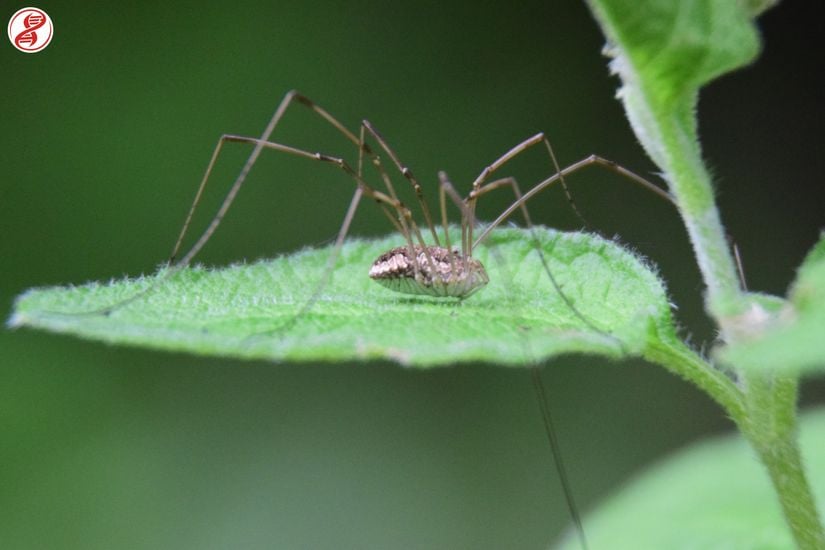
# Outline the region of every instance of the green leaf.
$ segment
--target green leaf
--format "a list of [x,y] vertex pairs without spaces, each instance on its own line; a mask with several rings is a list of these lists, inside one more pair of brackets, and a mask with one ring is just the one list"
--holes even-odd
[[825,370],[825,233],[809,253],[798,270],[797,278],[791,287],[787,302],[782,302],[780,307],[758,309],[754,307],[744,321],[750,321],[750,330],[733,345],[720,349],[718,353],[721,360],[746,368],[796,372]]
[[757,16],[778,4],[780,0],[743,0],[744,6],[752,16]]
[[751,19],[751,13],[763,8],[763,3],[746,3],[736,0],[589,0],[590,6],[608,40],[607,54],[612,57],[611,68],[623,81],[618,93],[635,134],[650,157],[661,169],[686,225],[708,290],[706,297],[708,310],[725,329],[725,316],[741,312],[742,300],[735,269],[716,206],[710,176],[703,161],[697,133],[696,108],[700,87],[722,74],[751,62],[760,50],[759,35]]
[[[609,548],[613,550],[648,548],[685,549],[708,548],[791,549],[796,547],[764,469],[746,441],[739,434],[706,440],[679,452],[647,470],[601,504],[595,511],[584,518],[585,531],[591,548]],[[801,416],[800,442],[820,510],[825,504],[825,409],[818,409]],[[575,537],[568,536],[560,548],[580,549]]]
[[663,118],[677,117],[691,142],[697,143],[694,112],[699,88],[720,75],[751,62],[759,52],[759,39],[747,7],[738,1],[698,0],[640,0],[630,3],[625,0],[590,0],[590,4],[609,41],[608,52],[614,59],[612,69],[621,76],[624,85],[619,93],[635,131],[647,151],[660,167],[667,168],[669,163],[662,149],[661,123]]
[[83,313],[113,305],[151,286],[160,276],[73,287],[59,287],[30,290],[18,298],[10,325],[35,327],[109,342],[213,355],[280,360],[338,360],[386,358],[406,364],[424,366],[476,360],[523,366],[561,353],[584,352],[616,357],[642,354],[648,346],[675,339],[668,300],[661,281],[642,260],[610,241],[590,234],[535,230],[554,276],[586,322],[561,299],[544,271],[529,232],[514,228],[497,230],[475,256],[487,266],[491,284],[462,302],[396,294],[368,279],[367,271],[378,255],[401,243],[397,236],[374,241],[350,240],[345,244],[331,280],[309,312],[300,313],[323,274],[331,248],[307,249],[278,259],[214,270],[198,267],[178,272],[147,294],[107,315]]

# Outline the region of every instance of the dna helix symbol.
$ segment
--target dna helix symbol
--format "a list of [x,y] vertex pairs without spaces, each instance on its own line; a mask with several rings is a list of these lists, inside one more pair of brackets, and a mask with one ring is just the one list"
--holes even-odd
[[31,48],[36,44],[38,39],[36,31],[45,25],[46,19],[42,13],[37,12],[33,12],[27,15],[26,15],[23,22],[25,27],[24,30],[17,34],[14,39],[15,44],[21,48]]

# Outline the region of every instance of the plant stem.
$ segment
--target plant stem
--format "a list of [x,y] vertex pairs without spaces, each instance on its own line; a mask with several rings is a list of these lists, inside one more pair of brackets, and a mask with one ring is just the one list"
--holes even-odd
[[825,548],[825,534],[818,516],[815,502],[806,477],[797,443],[796,404],[798,382],[795,378],[749,374],[746,380],[747,388],[746,394],[748,413],[744,423],[740,424],[740,428],[767,469],[783,510],[784,515],[799,548],[815,550]]
[[[710,175],[703,161],[697,130],[696,109],[700,87],[718,75],[749,62],[758,53],[759,45],[753,26],[732,2],[643,2],[631,9],[622,0],[589,0],[593,10],[611,44],[612,68],[624,81],[619,93],[634,132],[655,163],[662,169],[688,233],[706,289],[705,308],[720,329],[722,343],[731,344],[752,334],[754,327],[770,315],[762,305],[749,297],[740,282],[715,200]],[[798,547],[825,549],[824,535],[795,441],[797,417],[796,406],[798,379],[749,372],[731,363],[732,377],[714,368],[670,335],[645,350],[645,356],[696,384],[727,410],[766,465]],[[762,10],[769,2],[751,2],[751,15]],[[741,45],[724,41],[732,35]]]
[[747,411],[742,392],[727,375],[715,368],[676,337],[658,339],[644,351],[645,359],[658,364],[675,374],[693,383],[706,393],[728,412],[737,424],[746,419]]
[[731,316],[741,313],[744,308],[744,296],[714,198],[711,179],[701,158],[701,153],[696,136],[694,112],[684,113],[678,112],[657,113],[656,117],[659,122],[659,133],[664,145],[663,161],[670,189],[675,198],[690,238],[703,279],[707,287],[706,309],[718,322],[726,341],[731,337],[725,320]]
[[[724,406],[737,423],[767,469],[795,541],[799,548],[815,550],[825,548],[825,536],[804,470],[796,439],[796,388],[798,382],[796,378],[773,379],[760,373],[743,372],[737,368],[738,375],[745,381],[743,393],[747,408],[741,412],[721,400],[727,397],[703,379],[693,380]],[[705,306],[720,326],[723,340],[730,343],[738,338],[738,320],[745,309],[745,300],[739,284],[715,204],[704,205],[706,195],[696,192],[703,177],[704,167],[679,159],[679,170],[685,170],[692,193],[682,194],[686,198],[680,201],[680,209],[693,244],[699,266],[708,289]],[[670,186],[676,196],[681,199],[678,183]]]
[[816,504],[806,477],[797,443],[797,420],[796,409],[798,378],[747,372],[741,389],[726,375],[707,362],[676,338],[661,339],[664,345],[652,345],[645,353],[645,358],[664,366],[672,372],[690,381],[708,394],[724,408],[738,426],[767,469],[787,522],[798,547],[804,550],[817,550],[825,548],[825,535],[817,513]]
[[[688,356],[681,353],[671,359],[682,360],[687,369],[669,367],[698,385],[722,405],[736,422],[767,469],[796,544],[803,549],[825,549],[825,535],[805,473],[796,440],[797,414],[796,410],[798,378],[744,371],[732,365],[743,384],[734,394],[713,372],[727,379],[722,373],[702,367],[701,363],[691,363]],[[714,199],[709,175],[701,159],[693,113],[657,113],[659,136],[664,144],[662,158],[670,186],[689,234],[707,290],[705,308],[720,327],[722,340],[729,343],[735,342],[748,327],[748,308],[757,306],[749,303],[739,281]]]
[[[636,136],[663,173],[686,227],[706,287],[705,308],[720,329],[721,342],[730,344],[748,337],[770,315],[759,302],[749,297],[740,282],[714,197],[710,175],[702,159],[696,116],[699,88],[717,76],[747,63],[758,54],[759,43],[755,28],[742,8],[750,9],[750,16],[764,9],[771,2],[756,0],[745,6],[730,2],[637,2],[632,9],[622,0],[590,0],[591,7],[610,42],[611,69],[622,77],[623,84],[619,94]],[[690,350],[681,349],[671,334],[645,351],[645,356],[696,384],[722,405],[744,433],[767,467],[796,542],[802,548],[825,548],[823,532],[795,441],[797,417],[796,408],[798,378],[747,372],[741,365],[731,364],[732,378],[717,370]]]
[[[740,408],[742,401],[731,399],[730,389],[694,364],[687,373],[680,372],[717,400],[737,423],[767,469],[796,543],[802,549],[825,549],[825,535],[805,473],[796,441],[798,377],[784,377],[744,371],[731,364],[744,386],[736,391],[744,401],[744,410]],[[720,327],[722,340],[730,345],[749,329],[749,308],[758,307],[748,301],[739,280],[714,198],[709,174],[702,161],[696,132],[694,111],[682,112],[655,112],[658,134],[664,147],[660,151],[669,185],[685,224],[707,289],[705,300],[706,309]]]

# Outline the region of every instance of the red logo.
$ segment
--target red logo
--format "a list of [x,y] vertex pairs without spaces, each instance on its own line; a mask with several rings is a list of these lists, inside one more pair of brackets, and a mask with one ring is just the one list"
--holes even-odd
[[36,53],[47,47],[53,37],[53,25],[49,16],[42,10],[32,7],[28,7],[19,10],[9,19],[8,30],[8,36],[13,46],[24,53]]

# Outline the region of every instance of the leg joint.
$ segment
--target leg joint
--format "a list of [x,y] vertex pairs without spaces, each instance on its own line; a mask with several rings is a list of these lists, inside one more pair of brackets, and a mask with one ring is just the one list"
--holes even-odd
[[315,152],[314,157],[318,160],[324,162],[328,162],[341,165],[343,162],[343,160],[339,158],[323,154],[319,152]]
[[250,137],[231,134],[222,134],[220,141],[234,142],[239,143],[250,142],[254,142],[259,141],[255,138]]
[[298,91],[297,90],[293,90],[288,93],[289,98],[294,100],[310,108],[314,107],[314,103],[308,98]]

